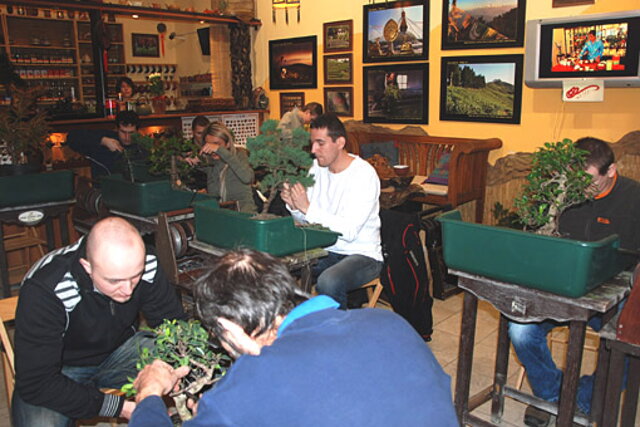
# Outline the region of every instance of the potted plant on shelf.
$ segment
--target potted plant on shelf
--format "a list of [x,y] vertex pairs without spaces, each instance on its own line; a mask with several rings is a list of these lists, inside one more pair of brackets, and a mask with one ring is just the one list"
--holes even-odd
[[159,73],[153,73],[148,76],[149,86],[149,91],[152,96],[152,106],[155,114],[165,114],[167,106],[166,102],[166,98],[164,95],[164,83],[162,80],[162,75]]
[[41,92],[41,88],[24,88],[11,85],[12,101],[10,107],[0,110],[0,195],[0,207],[15,206],[51,201],[66,200],[73,198],[73,175],[71,171],[59,171],[48,173],[39,173],[42,168],[43,152],[49,137],[50,128],[46,120],[47,114],[42,110],[38,109],[36,102]]
[[[186,421],[192,418],[192,414],[187,405],[187,399],[198,395],[210,387],[221,378],[231,364],[231,358],[222,350],[212,345],[209,338],[209,334],[199,321],[193,320],[186,321],[178,320],[166,320],[156,328],[151,330],[155,337],[155,348],[141,348],[137,365],[138,371],[158,358],[175,368],[190,366],[190,373],[178,382],[178,388],[168,395],[175,400],[177,411],[182,421]],[[135,395],[136,391],[133,387],[133,378],[129,378],[129,383],[124,385],[121,390],[129,397]]]
[[516,212],[519,217],[519,222],[525,225],[525,231],[462,222],[459,210],[441,215],[438,219],[443,224],[443,248],[445,260],[449,268],[456,269],[571,297],[580,297],[602,282],[612,277],[628,266],[631,258],[617,250],[619,243],[618,236],[610,236],[597,242],[586,242],[560,237],[557,229],[559,216],[569,207],[587,200],[591,176],[584,171],[586,152],[576,149],[570,139],[555,143],[547,143],[534,154],[531,170],[521,196],[516,199]]
[[261,127],[259,135],[246,141],[249,152],[249,163],[255,168],[260,169],[263,175],[258,185],[268,194],[261,213],[253,217],[249,214],[220,209],[208,206],[208,202],[196,204],[195,214],[196,232],[198,239],[216,246],[228,248],[242,245],[266,252],[276,256],[281,256],[314,248],[333,245],[339,234],[318,226],[310,227],[296,226],[291,217],[278,217],[266,214],[281,185],[285,182],[294,183],[299,182],[306,186],[313,185],[313,178],[307,175],[313,161],[309,153],[303,149],[309,144],[309,133],[301,129],[296,129],[290,138],[283,138],[277,120],[268,120]]

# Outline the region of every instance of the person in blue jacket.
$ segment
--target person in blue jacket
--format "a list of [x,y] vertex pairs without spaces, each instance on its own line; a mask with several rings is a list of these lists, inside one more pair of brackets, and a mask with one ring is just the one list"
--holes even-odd
[[[459,426],[452,403],[449,376],[445,373],[424,341],[404,319],[392,312],[379,309],[339,310],[337,301],[326,295],[311,297],[299,290],[284,264],[270,255],[248,249],[241,249],[226,253],[197,283],[194,292],[197,313],[203,324],[237,360],[215,387],[202,395],[197,406],[197,415],[183,426],[337,426]],[[172,426],[161,396],[173,390],[177,380],[188,373],[188,367],[174,368],[157,359],[141,371],[134,383],[137,405],[128,426]]]

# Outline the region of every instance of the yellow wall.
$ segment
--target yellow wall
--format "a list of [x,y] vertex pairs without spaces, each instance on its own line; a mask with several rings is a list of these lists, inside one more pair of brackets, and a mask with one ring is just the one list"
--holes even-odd
[[[522,151],[533,151],[545,142],[567,137],[574,139],[588,135],[599,137],[611,141],[616,141],[630,131],[640,129],[638,107],[640,88],[606,88],[603,103],[562,103],[560,89],[533,89],[523,86],[521,125],[439,121],[440,65],[440,56],[504,54],[524,53],[524,48],[441,51],[441,27],[442,1],[430,0],[429,71],[429,124],[422,127],[431,135],[483,138],[498,137],[504,141],[503,149],[492,152],[491,161],[513,152]],[[369,4],[369,0],[301,0],[301,21],[297,22],[295,12],[289,12],[289,25],[285,23],[284,11],[276,11],[276,24],[272,22],[271,0],[257,0],[257,17],[263,22],[261,28],[255,32],[253,49],[254,85],[266,88],[270,101],[271,118],[279,118],[279,91],[268,91],[268,40],[314,35],[318,35],[318,89],[304,90],[306,102],[315,101],[323,103],[323,74],[322,27],[325,22],[353,19],[354,27],[354,119],[363,120],[362,91],[362,28],[363,6]],[[596,0],[595,5],[553,8],[551,0],[528,0],[526,10],[526,20],[631,10],[639,7],[638,0]]]

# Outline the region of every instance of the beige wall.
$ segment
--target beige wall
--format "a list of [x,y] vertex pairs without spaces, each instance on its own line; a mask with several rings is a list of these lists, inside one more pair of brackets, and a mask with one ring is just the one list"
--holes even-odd
[[[503,149],[492,152],[491,161],[513,152],[522,151],[533,151],[546,141],[591,135],[614,142],[630,131],[640,129],[640,115],[638,111],[639,88],[606,88],[605,101],[601,103],[562,103],[560,89],[531,89],[524,85],[523,92],[521,125],[439,121],[439,109],[441,38],[442,2],[431,0],[430,5],[429,78],[429,124],[422,126],[430,135],[484,138],[499,137],[504,141]],[[268,91],[268,40],[313,35],[318,35],[318,89],[304,90],[306,102],[314,101],[323,102],[322,27],[324,22],[353,19],[354,25],[354,119],[361,120],[363,116],[362,99],[362,24],[363,6],[369,4],[369,0],[301,0],[301,19],[298,23],[294,12],[289,14],[289,24],[285,24],[284,11],[277,11],[277,23],[272,22],[271,0],[257,0],[257,17],[263,22],[261,28],[254,33],[253,62],[255,80],[253,86],[261,86],[267,89],[270,100],[271,117],[279,117],[279,91]],[[640,7],[638,0],[596,0],[595,5],[558,8],[551,8],[551,0],[527,1],[526,20],[629,10]],[[524,48],[465,50],[446,52],[447,56],[524,53]]]

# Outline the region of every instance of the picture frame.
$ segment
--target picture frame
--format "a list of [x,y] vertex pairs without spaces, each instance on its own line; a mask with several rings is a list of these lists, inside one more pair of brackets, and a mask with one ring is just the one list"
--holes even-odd
[[582,5],[595,4],[595,0],[553,0],[552,2],[552,6],[553,8],[564,7]]
[[334,113],[338,116],[353,117],[353,87],[348,87],[324,87],[324,106],[327,113]]
[[519,124],[521,119],[523,55],[492,55],[488,56],[474,56],[442,57],[441,62],[441,79],[440,120],[449,121],[483,122],[492,123]]
[[305,104],[305,92],[281,92],[279,97],[280,103],[280,117],[284,116],[285,113],[292,110],[294,107],[298,107],[300,110]]
[[350,51],[353,47],[353,20],[345,20],[341,21],[337,21],[325,23],[323,25],[323,49],[324,53],[342,51]]
[[395,123],[428,124],[428,78],[429,68],[427,63],[415,63],[413,64],[398,64],[363,67],[363,122],[368,123]]
[[295,38],[274,40],[269,41],[269,47],[270,89],[274,90],[283,89],[308,89],[317,87],[317,36],[308,36]]
[[135,57],[160,57],[159,42],[159,36],[156,34],[150,34],[132,33],[132,55]]
[[504,0],[500,3],[490,0],[443,0],[442,29],[442,50],[469,49],[497,48],[506,47],[523,47],[524,40],[526,0]]
[[348,54],[326,55],[324,57],[324,84],[351,84],[353,80],[353,55],[349,52]]
[[363,27],[363,63],[428,60],[429,12],[429,0],[404,0],[374,4],[364,5]]

